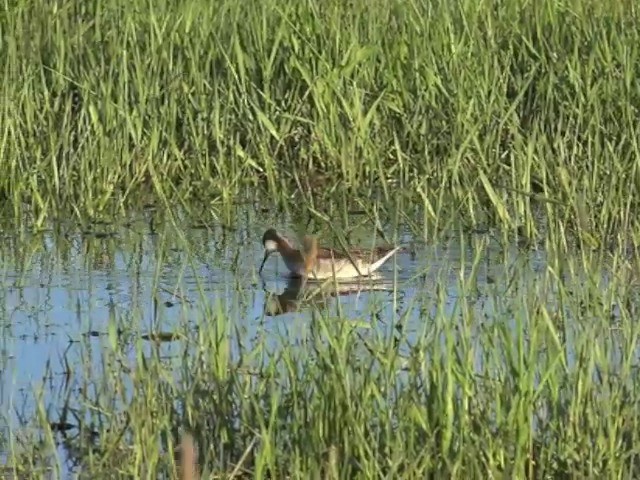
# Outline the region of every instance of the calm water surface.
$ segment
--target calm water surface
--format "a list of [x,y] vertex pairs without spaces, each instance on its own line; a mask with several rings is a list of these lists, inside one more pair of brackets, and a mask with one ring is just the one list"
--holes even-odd
[[[77,232],[64,235],[47,232],[20,237],[6,234],[2,254],[2,309],[0,313],[0,409],[9,428],[16,429],[21,421],[35,417],[39,404],[53,422],[58,420],[65,399],[80,403],[88,374],[96,378],[105,370],[100,352],[104,342],[114,341],[123,329],[141,335],[151,332],[172,332],[186,323],[195,336],[203,306],[222,308],[233,322],[238,337],[232,343],[249,349],[257,337],[265,338],[273,351],[304,336],[315,308],[350,319],[357,325],[392,335],[397,318],[405,318],[405,333],[410,344],[412,335],[419,335],[439,305],[457,322],[461,281],[475,275],[475,288],[463,294],[474,297],[475,316],[485,322],[508,318],[508,302],[500,301],[519,289],[535,289],[547,266],[543,251],[513,247],[503,248],[487,234],[464,235],[454,232],[436,244],[418,240],[401,228],[398,241],[409,248],[385,263],[376,282],[367,285],[347,284],[338,296],[329,288],[330,295],[318,295],[318,300],[298,307],[294,301],[300,289],[289,277],[278,255],[271,256],[261,278],[256,274],[263,254],[260,240],[265,227],[273,225],[292,235],[292,229],[284,221],[229,230],[218,227],[196,228],[187,223],[161,231],[141,220],[124,227],[94,226],[91,232]],[[169,361],[179,359],[184,341],[163,342],[160,354]],[[361,246],[371,245],[371,231],[363,227],[350,238]],[[480,364],[482,345],[478,347]]]

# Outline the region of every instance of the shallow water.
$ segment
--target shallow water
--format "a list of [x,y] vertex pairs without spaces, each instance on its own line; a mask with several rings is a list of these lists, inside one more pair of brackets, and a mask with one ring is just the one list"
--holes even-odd
[[[222,309],[233,322],[234,338],[230,348],[250,350],[252,343],[262,338],[271,350],[299,343],[306,334],[315,310],[350,320],[355,327],[393,337],[402,318],[405,341],[400,349],[406,349],[440,308],[452,322],[468,322],[470,317],[460,312],[461,296],[473,307],[471,333],[518,315],[509,300],[525,288],[542,296],[540,278],[548,267],[544,252],[512,245],[505,248],[488,234],[451,234],[434,244],[414,239],[407,229],[400,229],[399,240],[409,250],[396,255],[382,267],[376,280],[334,285],[308,284],[301,290],[299,282],[289,279],[283,263],[276,254],[268,262],[260,278],[256,272],[262,258],[260,239],[265,225],[233,229],[192,227],[188,222],[159,231],[142,219],[125,226],[95,226],[92,232],[59,234],[52,231],[18,237],[6,236],[2,259],[3,300],[0,315],[0,408],[11,431],[44,412],[49,422],[74,424],[72,420],[61,416],[63,404],[82,405],[93,380],[115,374],[123,366],[103,365],[103,345],[121,341],[121,337],[143,339],[152,332],[169,337],[184,324],[196,336],[203,306]],[[144,348],[178,364],[187,339],[178,339],[158,345],[147,341]],[[475,353],[479,371],[482,367],[484,349],[493,346],[478,344]],[[361,235],[352,235],[364,247],[369,234],[364,227]],[[135,349],[131,347],[131,361],[135,363]],[[300,302],[300,295],[313,299]]]

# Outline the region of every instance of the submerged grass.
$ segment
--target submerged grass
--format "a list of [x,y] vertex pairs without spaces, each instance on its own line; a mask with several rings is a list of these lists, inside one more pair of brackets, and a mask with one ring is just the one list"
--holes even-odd
[[0,14],[3,110],[0,131],[0,191],[17,218],[28,214],[37,224],[64,210],[80,217],[109,215],[148,196],[163,202],[200,200],[219,208],[258,186],[277,203],[287,203],[293,194],[313,197],[321,206],[328,196],[372,195],[388,203],[399,189],[421,202],[431,223],[453,211],[473,224],[483,220],[536,233],[536,205],[555,223],[582,233],[589,244],[597,244],[635,223],[637,171],[640,88],[635,80],[640,75],[638,10],[634,2],[508,0],[497,5],[474,1],[309,1],[169,1],[146,3],[111,0],[92,2],[22,0],[8,3]]

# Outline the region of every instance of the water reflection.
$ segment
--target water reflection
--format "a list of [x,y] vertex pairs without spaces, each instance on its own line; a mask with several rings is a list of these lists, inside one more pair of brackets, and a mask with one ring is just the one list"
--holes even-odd
[[[344,280],[339,282],[306,280],[298,277],[289,277],[284,290],[279,294],[270,291],[265,297],[265,314],[269,316],[276,316],[312,308],[322,309],[327,308],[329,300],[336,297],[354,295],[359,295],[365,292],[384,291],[393,291],[394,283],[381,275],[377,274],[368,278],[346,282]],[[268,290],[265,283],[265,290]]]
[[[102,232],[59,234],[53,231],[21,237],[7,237],[0,251],[3,268],[0,355],[0,408],[13,428],[28,422],[44,410],[56,431],[64,433],[77,424],[64,415],[66,405],[90,404],[87,389],[93,380],[108,389],[107,377],[136,370],[140,350],[146,355],[157,355],[172,369],[212,316],[202,314],[219,308],[233,325],[229,349],[236,355],[241,348],[248,350],[261,338],[273,351],[285,345],[297,345],[296,336],[303,336],[315,312],[367,321],[373,334],[403,337],[398,342],[401,353],[428,329],[428,334],[445,342],[443,320],[460,327],[461,342],[470,347],[478,371],[487,372],[486,350],[501,347],[493,342],[505,324],[517,331],[519,322],[528,322],[534,305],[559,308],[558,291],[567,285],[542,274],[551,268],[543,251],[524,251],[516,245],[505,246],[482,235],[460,235],[458,231],[430,245],[421,245],[418,255],[399,254],[390,259],[372,279],[350,282],[308,282],[283,276],[287,271],[280,259],[269,264],[261,279],[256,273],[263,251],[259,240],[265,226],[249,217],[242,228],[193,228],[156,224],[152,232],[145,220],[122,227],[102,226]],[[578,271],[571,274],[574,288],[592,288],[594,299],[603,285],[587,286]],[[123,352],[117,363],[107,364],[104,352],[113,344]],[[574,337],[570,325],[564,331],[567,350]],[[401,230],[401,241],[411,240],[407,230]]]
[[[235,331],[241,335],[236,345],[249,345],[264,330],[268,336],[280,329],[265,321],[265,315],[300,315],[306,319],[313,308],[327,308],[329,299],[339,297],[360,311],[366,307],[366,294],[386,287],[382,283],[353,285],[309,284],[303,288],[296,280],[283,279],[281,260],[275,261],[264,271],[266,282],[256,275],[261,254],[260,233],[264,227],[230,229],[218,226],[195,228],[156,221],[152,229],[146,218],[123,225],[97,224],[90,229],[66,230],[62,227],[36,233],[6,235],[0,249],[2,283],[0,319],[0,410],[7,413],[6,423],[16,425],[37,415],[37,397],[54,418],[71,391],[77,392],[88,378],[99,378],[104,372],[102,353],[106,345],[115,344],[135,355],[133,344],[138,338],[154,349],[160,342],[162,359],[177,356],[188,338],[197,334],[203,309],[221,308],[233,322]],[[393,265],[389,262],[384,277],[393,279]],[[275,349],[281,340],[274,337],[271,344]],[[409,264],[402,267],[409,271],[413,267]],[[284,291],[280,285],[285,280]]]

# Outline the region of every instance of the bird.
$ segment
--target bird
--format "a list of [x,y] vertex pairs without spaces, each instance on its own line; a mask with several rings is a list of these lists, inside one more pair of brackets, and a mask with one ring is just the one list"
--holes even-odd
[[261,239],[264,249],[264,256],[258,272],[261,274],[265,264],[270,255],[275,252],[279,252],[287,268],[295,276],[320,280],[333,277],[341,279],[369,276],[402,247],[375,247],[369,250],[365,249],[351,249],[344,251],[318,246],[315,237],[305,236],[303,242],[303,250],[296,249],[289,240],[274,229],[268,228]]

